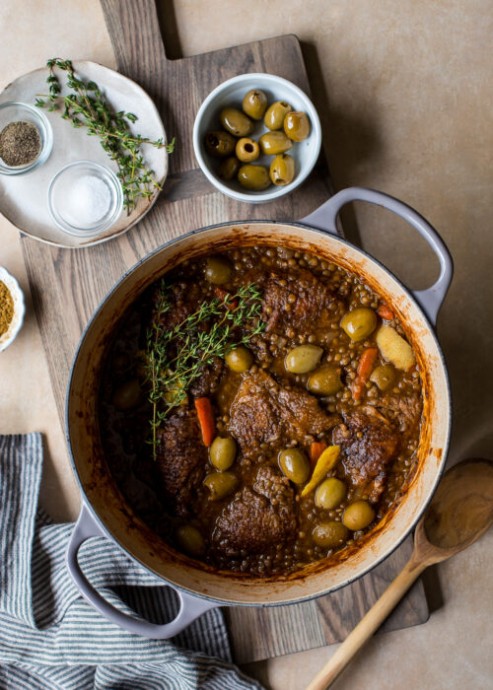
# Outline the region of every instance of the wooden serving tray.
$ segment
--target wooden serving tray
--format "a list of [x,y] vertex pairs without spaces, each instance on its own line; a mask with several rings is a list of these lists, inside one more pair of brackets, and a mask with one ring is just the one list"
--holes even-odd
[[[102,298],[129,267],[161,244],[190,230],[219,222],[254,218],[290,221],[303,218],[329,197],[331,188],[328,172],[323,159],[302,187],[289,196],[265,205],[252,205],[234,201],[213,190],[197,166],[192,151],[192,124],[200,103],[213,88],[231,76],[246,72],[269,72],[287,78],[306,91],[309,87],[299,42],[294,35],[284,36],[177,60],[168,60],[165,53],[154,0],[101,0],[120,72],[134,80],[146,90],[159,109],[169,138],[177,136],[176,150],[170,158],[170,173],[163,192],[153,208],[138,225],[122,236],[102,245],[76,250],[56,248],[23,236],[22,246],[58,409],[63,424],[65,395],[70,365],[83,328]],[[365,577],[335,593],[304,604],[271,608],[225,608],[236,662],[244,663],[308,649],[339,641],[350,631],[407,561],[412,547],[410,538],[386,561]],[[389,619],[387,629],[406,627],[424,622],[429,616],[422,584],[418,582]]]

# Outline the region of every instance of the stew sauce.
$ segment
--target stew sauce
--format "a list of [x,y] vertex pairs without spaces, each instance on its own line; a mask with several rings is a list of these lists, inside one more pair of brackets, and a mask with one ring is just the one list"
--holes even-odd
[[112,475],[132,508],[149,526],[175,548],[214,567],[264,577],[288,574],[357,542],[398,502],[415,467],[422,411],[421,377],[407,333],[388,305],[357,276],[314,255],[286,249],[259,246],[186,261],[151,287],[125,316],[105,363],[100,412],[102,437]]

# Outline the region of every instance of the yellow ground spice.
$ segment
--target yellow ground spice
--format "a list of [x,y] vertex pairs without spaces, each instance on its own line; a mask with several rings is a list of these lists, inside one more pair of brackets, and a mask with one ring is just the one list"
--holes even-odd
[[14,314],[14,304],[12,296],[7,286],[0,280],[0,336],[4,334],[8,329]]

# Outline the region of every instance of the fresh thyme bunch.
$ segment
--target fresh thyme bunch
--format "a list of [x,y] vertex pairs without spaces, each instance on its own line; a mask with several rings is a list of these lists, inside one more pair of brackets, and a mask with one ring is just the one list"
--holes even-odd
[[146,353],[146,375],[150,386],[149,401],[152,406],[152,417],[151,421],[153,454],[156,455],[157,430],[172,409],[182,404],[187,398],[187,392],[194,381],[200,377],[205,367],[213,363],[216,357],[224,357],[229,350],[240,345],[246,345],[251,339],[265,330],[265,323],[260,319],[261,307],[261,295],[257,286],[253,284],[242,286],[233,294],[203,302],[198,309],[172,329],[164,329],[161,318],[170,308],[167,284],[163,281],[158,297],[154,321],[147,334]]
[[[122,111],[115,112],[96,83],[92,81],[85,81],[76,75],[71,61],[54,58],[47,61],[49,72],[47,79],[49,87],[49,96],[37,98],[35,104],[39,107],[47,107],[49,111],[58,110],[63,107],[62,117],[72,122],[75,128],[87,127],[87,135],[97,136],[100,140],[101,146],[116,163],[124,197],[124,205],[129,215],[135,207],[140,196],[150,200],[155,189],[161,189],[161,185],[155,178],[154,173],[146,163],[142,154],[141,149],[144,144],[166,149],[170,154],[174,149],[175,139],[165,145],[162,139],[152,140],[132,132],[129,123],[135,123],[138,119],[135,114]],[[56,72],[56,68],[66,73],[66,86],[73,91],[62,97],[62,87]]]

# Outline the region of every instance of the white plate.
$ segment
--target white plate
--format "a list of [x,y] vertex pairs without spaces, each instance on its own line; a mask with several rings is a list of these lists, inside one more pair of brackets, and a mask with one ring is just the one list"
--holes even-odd
[[[102,148],[97,137],[88,136],[85,128],[75,129],[70,122],[62,119],[60,111],[50,112],[45,107],[42,111],[47,117],[53,130],[53,148],[49,159],[42,165],[29,172],[19,175],[0,175],[0,212],[12,223],[28,236],[59,247],[79,247],[93,245],[113,238],[128,230],[148,212],[157,198],[159,190],[155,191],[150,200],[140,199],[135,209],[129,214],[124,210],[114,225],[99,235],[86,238],[68,235],[55,224],[49,212],[48,203],[48,186],[58,171],[68,163],[80,160],[91,160],[106,166],[116,172],[118,168]],[[108,68],[89,61],[73,62],[76,73],[85,80],[91,80],[97,83],[115,110],[135,113],[139,120],[132,126],[132,131],[152,140],[161,139],[166,143],[166,133],[156,106],[143,89],[131,80]],[[48,68],[41,68],[19,78],[7,86],[0,96],[0,103],[8,101],[19,101],[33,105],[37,96],[48,93],[47,77],[49,73]],[[168,154],[165,148],[157,149],[151,146],[143,146],[144,157],[160,184],[164,183],[168,170]],[[65,82],[65,73],[59,73],[61,83]]]

